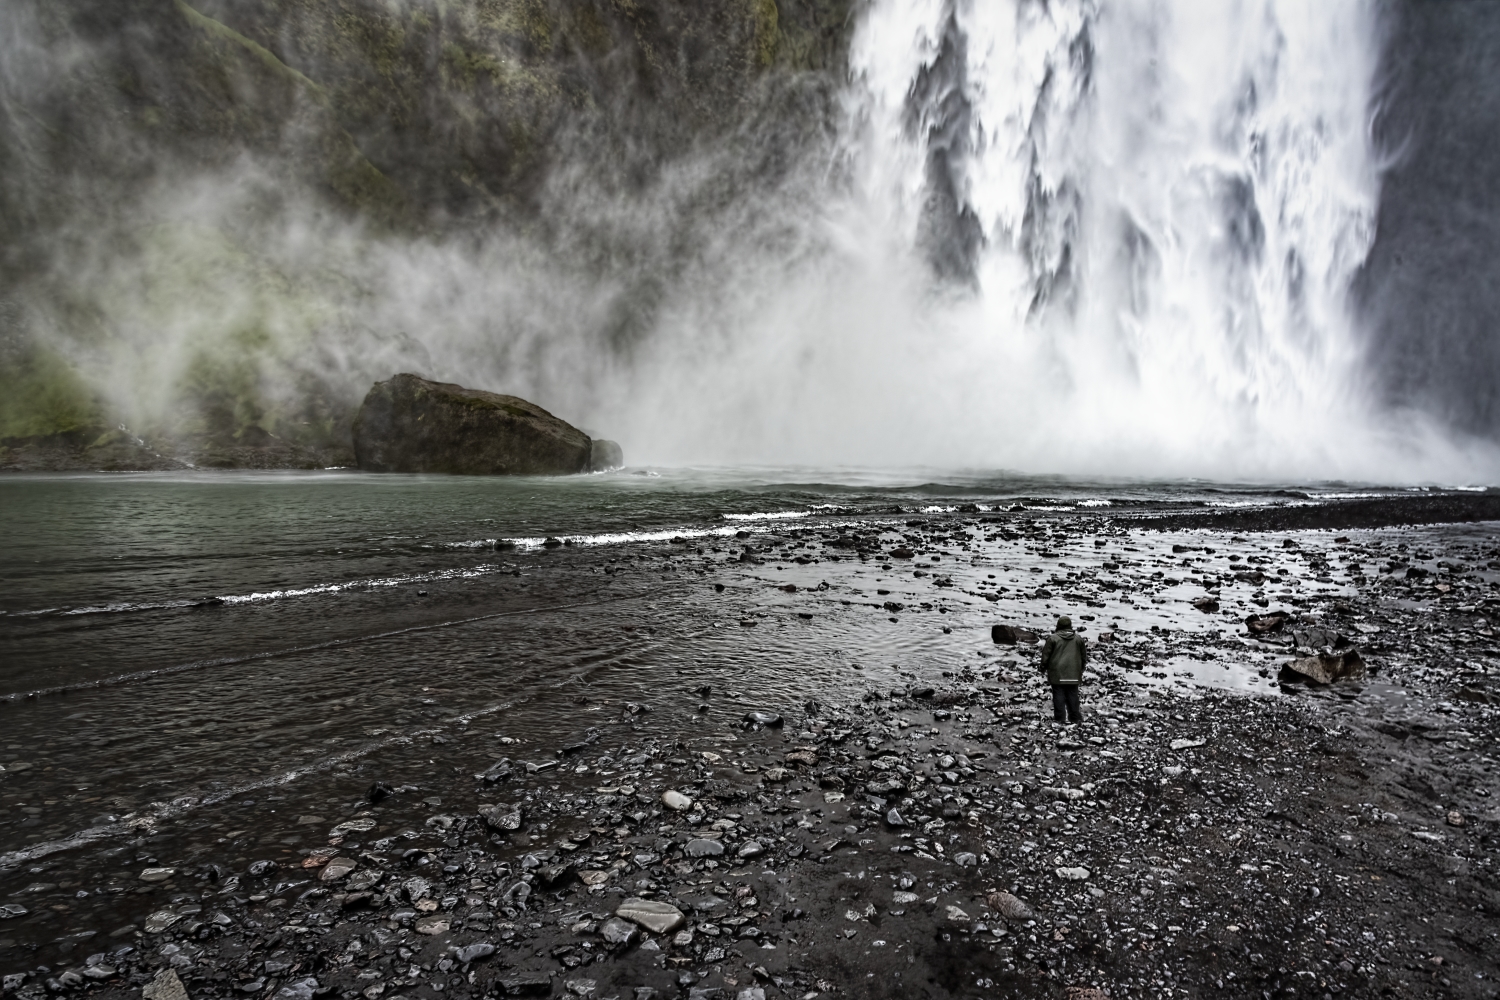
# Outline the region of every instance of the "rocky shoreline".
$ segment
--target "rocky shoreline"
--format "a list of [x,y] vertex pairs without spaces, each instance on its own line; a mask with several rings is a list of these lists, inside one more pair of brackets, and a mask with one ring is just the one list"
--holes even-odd
[[[858,697],[769,705],[682,677],[696,709],[682,718],[634,701],[550,746],[503,737],[489,754],[439,726],[422,746],[432,777],[411,781],[378,765],[347,772],[326,815],[296,817],[317,842],[273,849],[239,829],[193,857],[163,853],[169,843],[146,823],[103,885],[70,880],[66,855],[9,860],[2,941],[7,995],[130,997],[422,998],[530,995],[610,998],[1019,997],[1296,996],[1489,997],[1500,996],[1496,749],[1500,728],[1494,537],[1485,526],[1239,537],[1209,529],[1175,534],[1092,517],[1010,518],[944,515],[838,533],[779,528],[716,552],[656,545],[681,567],[702,564],[704,587],[736,594],[740,629],[790,616],[955,617],[965,602],[1037,631],[1062,606],[1078,613],[1094,650],[1081,726],[1054,726],[1029,644],[976,646],[971,666],[869,687]],[[1278,669],[1297,657],[1357,646],[1369,671],[1331,686],[1278,680]],[[128,921],[92,932],[64,913],[105,897]],[[769,596],[768,570],[801,567],[825,575],[826,592],[784,584]],[[931,596],[927,601],[850,584],[859,567]],[[1256,631],[1244,622],[1284,609],[1281,627]],[[927,554],[962,557],[936,572],[919,567]],[[1024,550],[1051,575],[1022,579]],[[1180,626],[1144,625],[1169,610]],[[27,775],[5,774],[12,797]]]

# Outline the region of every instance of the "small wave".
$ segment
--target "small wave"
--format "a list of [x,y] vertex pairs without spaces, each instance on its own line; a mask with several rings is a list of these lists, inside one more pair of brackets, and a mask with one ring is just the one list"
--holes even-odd
[[804,518],[810,516],[810,511],[782,511],[780,512],[763,512],[740,514],[723,514],[722,517],[727,520],[742,521],[760,521]]
[[1105,499],[1088,499],[1077,502],[1079,506],[1090,508],[1110,507],[1114,505],[1112,501]]

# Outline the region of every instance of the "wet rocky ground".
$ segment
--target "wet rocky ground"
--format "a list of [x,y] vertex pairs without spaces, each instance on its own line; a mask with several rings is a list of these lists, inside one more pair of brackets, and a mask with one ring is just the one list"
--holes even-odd
[[[607,699],[570,731],[514,736],[503,713],[474,719],[457,707],[398,748],[330,764],[318,813],[277,812],[274,789],[244,801],[156,803],[99,820],[107,862],[87,865],[12,825],[0,892],[0,963],[6,995],[132,997],[422,998],[529,995],[609,998],[914,997],[1500,997],[1500,787],[1494,771],[1500,716],[1500,659],[1492,623],[1500,610],[1500,547],[1490,522],[1399,527],[1160,523],[1080,511],[942,512],[833,526],[776,526],[720,537],[554,554],[601,578],[686,580],[696,596],[681,615],[704,635],[838,627],[857,633],[918,626],[952,648],[942,661],[844,664],[862,683],[829,686],[810,667],[803,696],[758,697],[754,648],[713,676],[683,664],[640,700]],[[1082,725],[1055,726],[1032,640],[1067,612],[1092,641]],[[0,778],[9,816],[43,816],[49,804],[27,796],[35,767],[14,759]],[[1306,662],[1358,662],[1347,680],[1310,684]]]

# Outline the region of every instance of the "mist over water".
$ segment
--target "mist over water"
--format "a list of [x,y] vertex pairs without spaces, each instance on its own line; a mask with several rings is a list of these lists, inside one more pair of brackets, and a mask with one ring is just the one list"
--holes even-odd
[[590,431],[620,440],[631,464],[775,464],[1005,468],[1075,474],[1466,483],[1496,481],[1500,464],[1490,441],[1465,438],[1382,395],[1349,294],[1376,236],[1384,162],[1370,130],[1384,36],[1370,4],[1132,2],[876,0],[863,10],[828,129],[785,130],[752,115],[736,134],[663,163],[647,183],[622,184],[587,133],[561,137],[555,164],[538,195],[542,225],[411,238],[349,223],[251,155],[227,169],[164,173],[150,193],[107,217],[60,225],[51,271],[25,303],[32,328],[80,367],[135,429],[170,428],[187,392],[214,366],[289,414],[315,389],[353,406],[372,382],[403,370],[528,397]]

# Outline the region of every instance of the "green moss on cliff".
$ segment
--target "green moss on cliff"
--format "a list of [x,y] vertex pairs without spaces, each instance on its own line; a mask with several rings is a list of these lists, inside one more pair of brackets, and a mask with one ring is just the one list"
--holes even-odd
[[779,11],[775,0],[752,0],[752,18],[753,28],[752,57],[757,67],[764,68],[771,66],[775,58],[780,38],[779,23]]
[[76,432],[98,426],[102,422],[101,408],[96,395],[73,367],[56,353],[38,346],[21,351],[0,363],[0,439],[42,437]]

